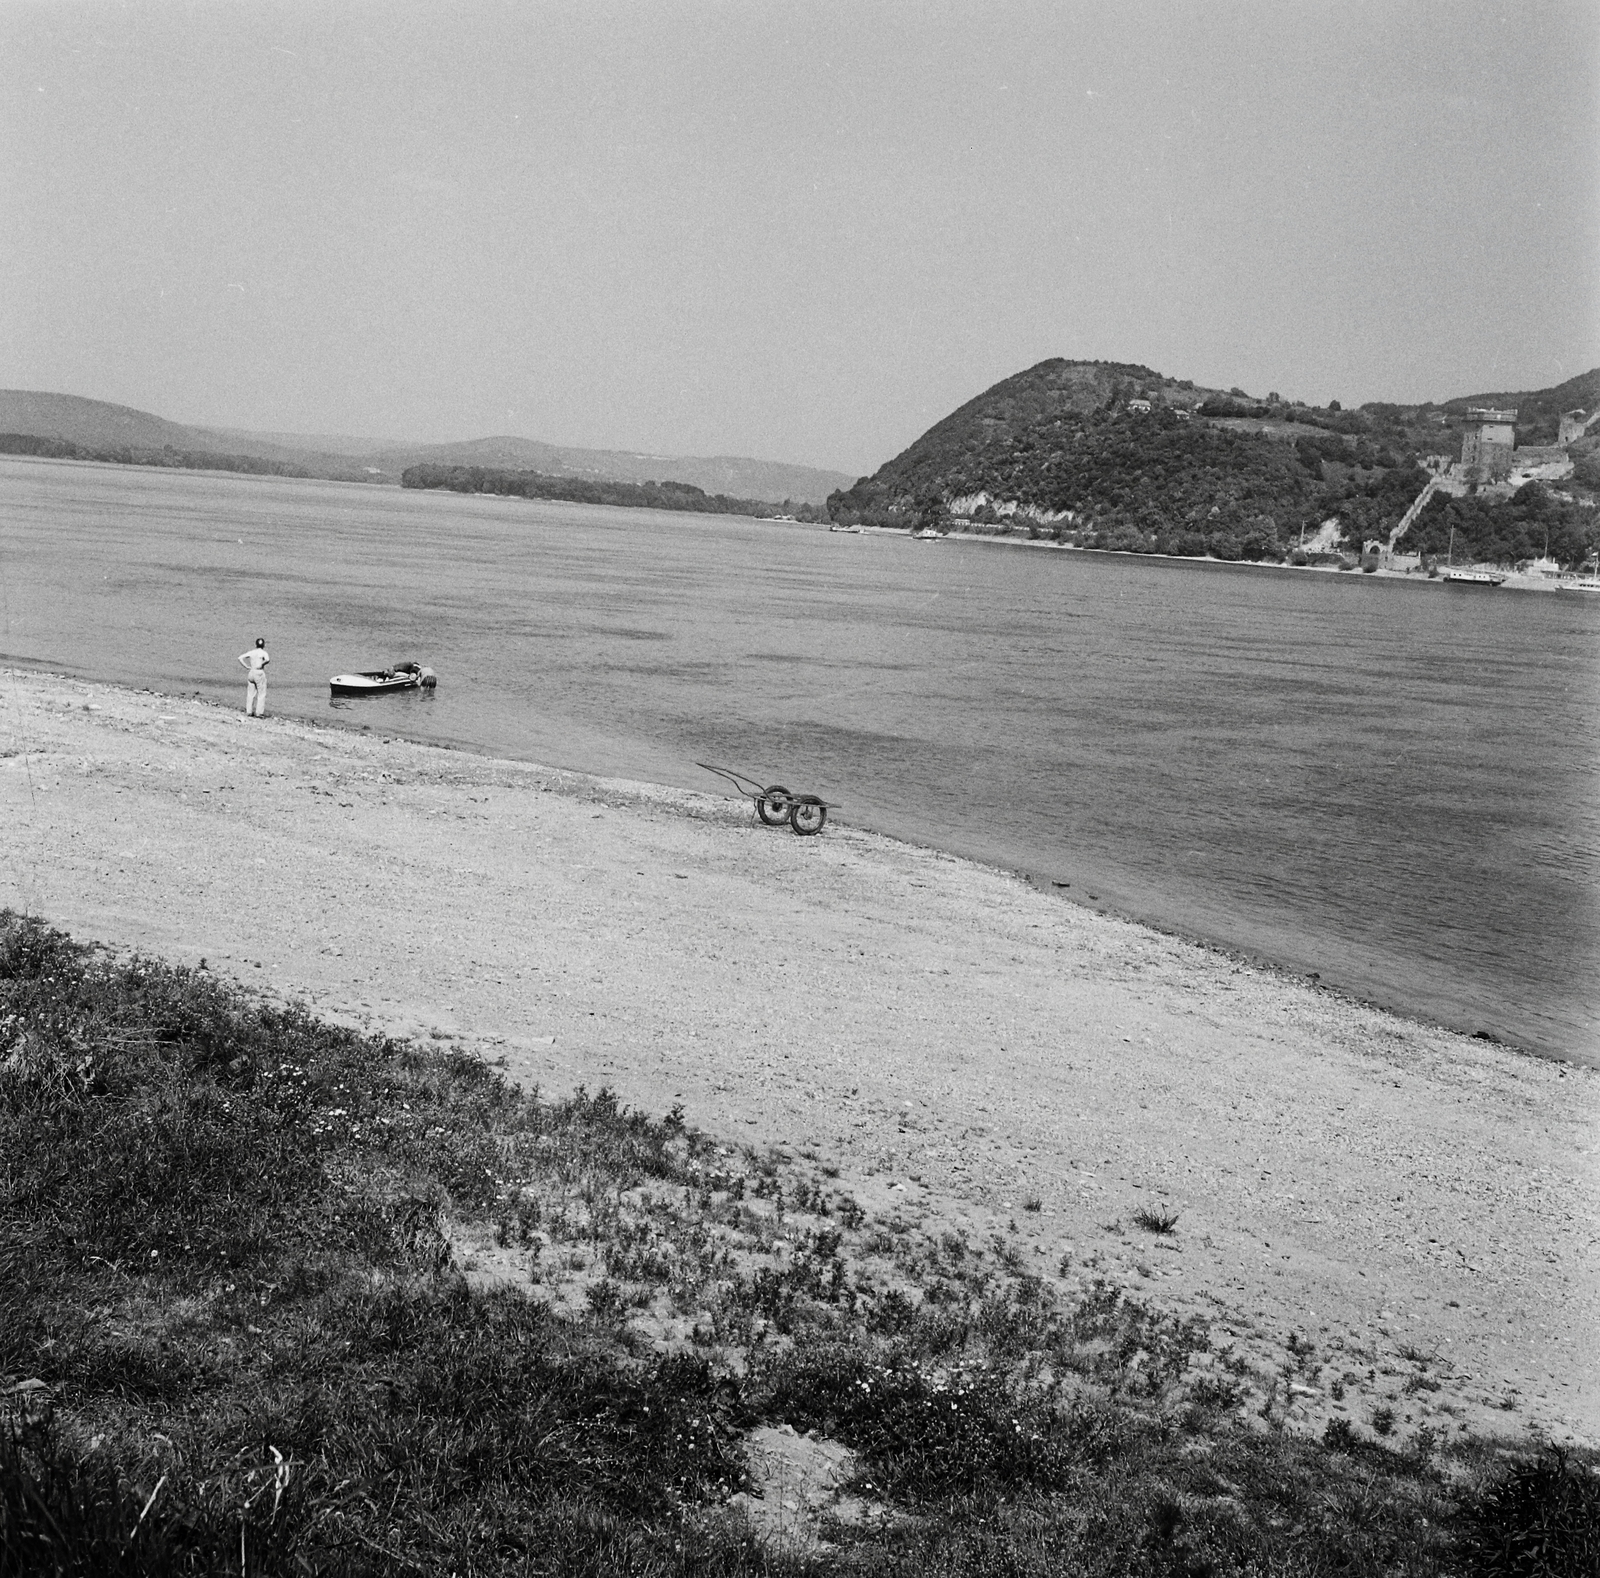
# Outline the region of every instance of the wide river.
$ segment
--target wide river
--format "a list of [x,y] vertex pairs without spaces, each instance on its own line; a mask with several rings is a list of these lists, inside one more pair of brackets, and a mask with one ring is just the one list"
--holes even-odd
[[[1397,580],[864,535],[782,523],[0,457],[0,661],[242,703],[240,651],[267,636],[273,711],[597,772],[718,790],[695,761],[717,762],[841,803],[838,819],[1019,870],[1065,894],[1308,973],[1360,997],[1541,1052],[1600,1059],[1600,597],[1452,589]],[[331,703],[327,676],[410,657],[439,671],[436,693]]]

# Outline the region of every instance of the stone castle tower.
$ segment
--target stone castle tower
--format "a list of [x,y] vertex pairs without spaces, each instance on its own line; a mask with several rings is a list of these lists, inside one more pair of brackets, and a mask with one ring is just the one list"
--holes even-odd
[[1510,471],[1515,450],[1515,424],[1517,411],[1488,408],[1469,408],[1467,414],[1469,425],[1463,436],[1461,462],[1464,468],[1476,468],[1485,479],[1503,476]]

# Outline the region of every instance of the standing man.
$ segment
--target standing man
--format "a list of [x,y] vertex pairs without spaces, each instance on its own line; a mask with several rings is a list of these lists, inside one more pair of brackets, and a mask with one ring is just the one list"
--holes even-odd
[[265,670],[271,659],[266,651],[264,638],[258,637],[253,648],[240,656],[238,660],[247,670],[246,714],[252,716],[265,716],[266,675]]

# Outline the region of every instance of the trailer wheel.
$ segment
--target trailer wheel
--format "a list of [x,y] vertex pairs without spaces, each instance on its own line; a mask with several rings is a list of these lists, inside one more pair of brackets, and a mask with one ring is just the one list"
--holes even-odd
[[795,833],[801,836],[813,836],[821,832],[827,820],[827,808],[817,797],[805,796],[795,800],[789,813],[789,822]]
[[764,789],[756,802],[757,815],[763,823],[770,826],[779,826],[790,819],[791,806],[793,801],[789,791],[781,785],[773,785]]

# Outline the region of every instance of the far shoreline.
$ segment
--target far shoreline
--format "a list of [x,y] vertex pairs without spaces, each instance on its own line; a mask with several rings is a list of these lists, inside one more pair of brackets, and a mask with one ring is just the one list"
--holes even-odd
[[[1318,572],[1416,584],[1446,585],[1442,578],[1383,568],[1365,572],[1360,566],[1292,565],[1285,561],[1227,560],[1208,555],[1181,555],[1098,548],[999,533],[942,532],[938,539],[1090,554],[1131,561],[1145,560],[1246,570]],[[401,484],[385,479],[368,480],[191,467],[165,467],[132,462],[21,454],[0,454],[0,459],[64,467],[106,468],[145,474],[181,474],[252,482],[303,483],[368,491],[401,490]],[[573,507],[648,513],[654,506],[532,498],[490,493],[460,493],[445,489],[411,489],[419,494],[447,493],[459,499],[477,498],[531,505],[570,503]],[[818,533],[833,530],[827,521],[798,521],[790,518],[687,510],[657,511],[707,521],[741,521],[776,527],[800,526]],[[1563,580],[1530,576],[1492,566],[1464,566],[1460,569],[1485,568],[1504,577],[1502,585],[1484,590],[1559,591]],[[912,527],[862,525],[861,533],[911,537]]]
[[[1360,567],[1323,564],[1291,565],[1287,561],[1227,560],[1208,555],[1188,555],[1086,547],[1077,544],[1018,536],[1008,533],[949,532],[938,533],[937,539],[1084,554],[1130,561],[1153,561],[1181,564],[1213,566],[1225,569],[1329,573],[1357,578],[1439,586],[1447,585],[1442,575],[1432,576],[1380,567],[1367,572]],[[1486,569],[1505,578],[1501,584],[1484,590],[1555,591],[1563,590],[1562,579],[1534,577],[1498,567],[1465,565],[1458,569]],[[863,526],[863,532],[912,537],[912,527]]]

